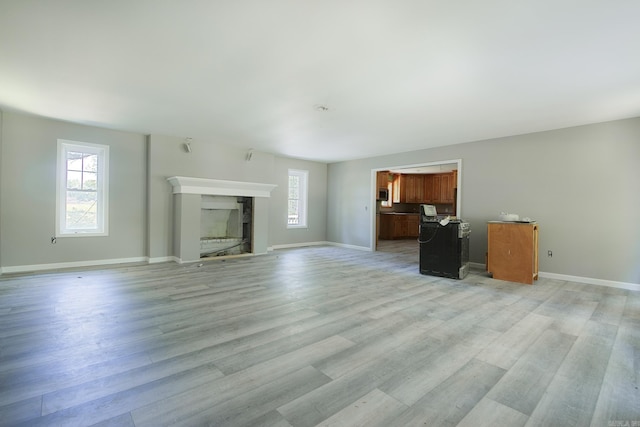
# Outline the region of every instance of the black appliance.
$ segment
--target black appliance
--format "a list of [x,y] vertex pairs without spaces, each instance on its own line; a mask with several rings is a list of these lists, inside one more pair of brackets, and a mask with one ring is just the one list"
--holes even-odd
[[419,258],[419,269],[421,274],[431,275],[462,280],[469,272],[469,243],[470,227],[469,223],[459,220],[441,220],[422,214],[421,216],[419,236],[420,253]]
[[378,195],[377,200],[380,201],[388,201],[389,197],[389,194],[388,189],[382,188],[381,187],[378,191]]

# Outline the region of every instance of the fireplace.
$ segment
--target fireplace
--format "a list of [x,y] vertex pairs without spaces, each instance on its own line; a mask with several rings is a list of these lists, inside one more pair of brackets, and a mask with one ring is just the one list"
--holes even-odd
[[203,258],[238,255],[262,254],[267,252],[268,238],[268,202],[271,191],[277,186],[270,184],[254,183],[183,177],[172,177],[168,178],[173,188],[173,210],[173,247],[174,257],[179,263],[196,261]]
[[200,257],[232,255],[251,253],[252,207],[254,198],[244,197],[202,195],[200,229]]

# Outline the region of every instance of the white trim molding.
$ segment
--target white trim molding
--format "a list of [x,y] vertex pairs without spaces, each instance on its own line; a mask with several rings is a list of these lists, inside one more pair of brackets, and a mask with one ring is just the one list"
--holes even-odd
[[277,245],[273,245],[267,250],[272,251],[282,249],[294,248],[314,246],[329,246],[342,247],[342,248],[358,250],[371,252],[370,248],[362,246],[351,245],[333,242],[325,241],[318,241],[314,242],[307,242],[288,244]]
[[544,272],[539,272],[539,277],[574,282],[585,284],[597,285],[629,290],[636,291],[640,291],[640,284],[607,280],[592,278],[576,276]]
[[[538,274],[539,278],[545,278],[566,281],[584,284],[603,286],[636,291],[640,291],[640,284],[607,280],[585,277],[576,276],[546,272],[539,272]],[[484,263],[480,263],[470,262],[470,267],[485,271],[486,267]]]
[[73,268],[84,267],[107,266],[118,264],[141,263],[148,263],[148,257],[135,257],[131,258],[110,259],[102,260],[95,260],[71,262],[40,264],[2,267],[2,274],[9,273],[23,273],[50,270],[56,270]]
[[174,176],[167,179],[173,187],[173,194],[190,194],[213,195],[237,196],[252,197],[270,197],[271,191],[278,185],[247,182],[188,177]]

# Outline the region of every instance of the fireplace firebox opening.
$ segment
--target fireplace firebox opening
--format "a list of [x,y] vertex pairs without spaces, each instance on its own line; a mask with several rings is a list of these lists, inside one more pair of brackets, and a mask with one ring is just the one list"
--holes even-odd
[[253,197],[202,195],[201,208],[200,239],[200,257],[204,258],[231,255],[238,255],[252,252],[252,239]]

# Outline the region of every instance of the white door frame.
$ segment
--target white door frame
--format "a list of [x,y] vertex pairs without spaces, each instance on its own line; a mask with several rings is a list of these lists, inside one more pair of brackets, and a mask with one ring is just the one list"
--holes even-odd
[[377,197],[378,193],[377,182],[377,172],[382,171],[386,171],[392,169],[405,169],[418,167],[433,166],[456,163],[457,165],[457,183],[456,212],[456,216],[461,219],[462,215],[461,189],[462,169],[462,159],[453,159],[451,160],[447,160],[405,165],[384,167],[371,169],[371,197],[372,201],[371,206],[376,207],[376,209],[371,209],[370,224],[370,251],[376,251],[376,233]]

